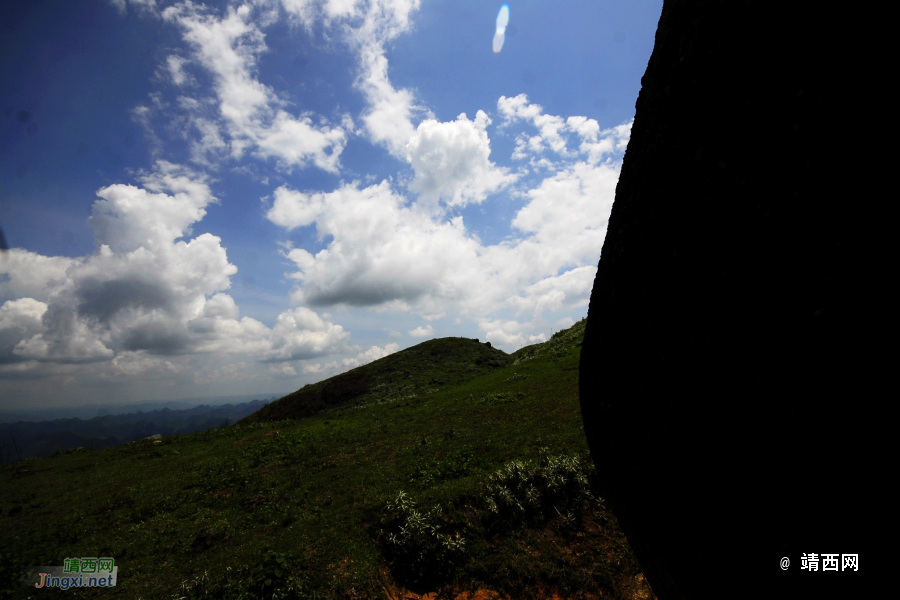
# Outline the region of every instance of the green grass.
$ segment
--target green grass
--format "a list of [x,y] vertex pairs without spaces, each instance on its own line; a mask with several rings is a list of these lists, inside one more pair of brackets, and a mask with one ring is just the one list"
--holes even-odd
[[[33,590],[16,583],[20,566],[63,564],[64,557],[113,556],[119,569],[118,586],[102,593],[120,598],[380,598],[401,587],[419,592],[488,589],[516,597],[540,597],[554,591],[566,596],[638,597],[640,574],[626,541],[600,499],[591,493],[593,473],[582,426],[576,386],[583,321],[544,344],[509,355],[462,338],[429,341],[298,392],[229,428],[97,451],[75,451],[0,467],[0,522],[3,532],[0,566],[0,598],[96,596],[96,590]],[[279,411],[309,413],[298,420],[273,420]]]

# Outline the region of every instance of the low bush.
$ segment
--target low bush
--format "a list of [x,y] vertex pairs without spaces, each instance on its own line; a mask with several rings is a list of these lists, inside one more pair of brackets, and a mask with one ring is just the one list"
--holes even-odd
[[405,583],[416,584],[435,584],[445,581],[452,576],[455,569],[463,560],[466,543],[455,523],[448,516],[439,504],[426,511],[417,509],[414,501],[405,492],[400,491],[395,498],[386,504],[383,524],[382,547],[396,577]]
[[577,456],[550,456],[544,447],[537,463],[529,461],[511,461],[491,475],[487,483],[483,501],[493,518],[486,523],[493,529],[513,527],[526,523],[538,527],[553,518],[558,518],[562,527],[581,527],[584,510],[595,500],[590,490],[589,476],[592,467]]

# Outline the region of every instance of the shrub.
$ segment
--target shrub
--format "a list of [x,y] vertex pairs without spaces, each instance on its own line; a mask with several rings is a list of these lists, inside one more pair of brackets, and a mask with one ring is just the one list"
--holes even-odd
[[396,576],[403,581],[416,584],[432,584],[448,579],[464,557],[465,540],[440,506],[436,505],[430,511],[422,511],[416,508],[415,502],[404,492],[400,491],[395,498],[386,504],[382,542],[385,554]]
[[539,463],[513,461],[508,463],[489,478],[483,500],[489,512],[494,515],[493,525],[517,525],[523,522],[540,525],[557,516],[562,526],[580,526],[584,509],[594,498],[590,491],[589,474],[591,469],[578,456],[549,456],[546,449],[541,449]]

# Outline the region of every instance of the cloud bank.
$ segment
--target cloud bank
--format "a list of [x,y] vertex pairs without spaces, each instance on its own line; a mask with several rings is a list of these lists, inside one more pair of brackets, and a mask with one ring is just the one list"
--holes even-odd
[[[203,176],[177,165],[159,161],[154,172],[141,175],[141,186],[116,184],[99,189],[90,220],[98,248],[92,255],[75,259],[48,257],[19,249],[9,250],[8,260],[0,261],[0,292],[11,299],[0,305],[0,374],[51,379],[61,365],[95,365],[92,372],[99,377],[173,375],[187,375],[184,363],[169,356],[206,357],[207,364],[245,358],[232,372],[251,370],[252,363],[284,363],[302,361],[348,352],[349,332],[302,305],[279,314],[272,328],[241,314],[233,298],[226,293],[237,268],[229,262],[220,238],[207,232],[191,237],[191,228],[205,216],[208,205],[217,202]],[[396,347],[389,345],[385,348],[374,347],[355,358],[356,364]]]
[[[435,118],[410,89],[397,89],[389,79],[389,42],[413,30],[418,0],[258,0],[215,11],[199,3],[179,2],[162,9],[152,0],[109,0],[122,14],[137,13],[178,31],[184,46],[166,52],[154,76],[175,90],[173,100],[154,95],[131,113],[149,135],[156,165],[130,183],[116,183],[99,188],[88,220],[95,234],[95,252],[81,257],[44,256],[21,249],[10,250],[0,264],[0,375],[8,389],[54,390],[73,386],[154,381],[177,386],[322,377],[375,360],[401,349],[397,342],[382,341],[367,348],[351,344],[351,332],[323,310],[334,308],[343,323],[399,316],[405,319],[377,328],[407,343],[459,332],[444,327],[471,324],[484,338],[509,351],[547,338],[539,329],[571,322],[570,312],[587,306],[631,123],[605,129],[590,117],[552,115],[520,93],[446,122]],[[281,178],[269,188],[263,218],[278,229],[292,289],[271,326],[244,314],[229,291],[236,272],[220,236],[198,229],[216,199],[212,174],[228,165],[254,166],[270,162]],[[315,114],[297,107],[260,79],[259,62],[267,50],[265,29],[283,17],[308,30],[318,25],[353,54],[356,64],[352,86],[364,103],[358,114]],[[397,178],[350,177],[340,159],[350,142],[375,146],[397,163]],[[185,115],[179,134],[189,147],[191,167],[163,160],[164,144],[153,121],[176,110]],[[478,211],[494,201],[513,207],[504,238],[487,244],[473,228]],[[340,182],[306,189],[288,175],[306,170],[325,172]],[[516,145],[505,167],[492,160],[491,136],[510,136]],[[288,234],[304,227],[315,231],[315,241],[297,245]]]

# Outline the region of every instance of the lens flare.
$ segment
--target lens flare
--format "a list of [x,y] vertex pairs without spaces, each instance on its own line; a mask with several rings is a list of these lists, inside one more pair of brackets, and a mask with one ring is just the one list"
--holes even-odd
[[494,53],[499,53],[501,50],[505,40],[505,33],[506,27],[509,21],[509,6],[505,4],[501,6],[501,7],[496,20],[496,31],[493,40],[493,49]]

